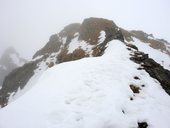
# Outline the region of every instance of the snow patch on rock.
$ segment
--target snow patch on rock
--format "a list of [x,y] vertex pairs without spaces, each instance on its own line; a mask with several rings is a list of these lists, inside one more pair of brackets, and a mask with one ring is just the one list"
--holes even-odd
[[72,40],[69,45],[68,48],[68,53],[73,53],[73,51],[80,48],[84,50],[84,52],[85,50],[87,54],[88,53],[92,51],[93,45],[91,45],[87,42],[83,40],[78,40],[78,36],[73,39]]
[[103,43],[104,39],[105,41],[106,35],[105,31],[101,31],[100,33],[99,40],[99,44],[102,43]]

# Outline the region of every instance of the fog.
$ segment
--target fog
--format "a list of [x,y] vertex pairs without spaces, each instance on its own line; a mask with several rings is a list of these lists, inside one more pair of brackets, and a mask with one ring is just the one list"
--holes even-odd
[[93,17],[100,17],[110,19],[114,21],[118,26],[131,30],[132,29],[144,30],[145,32],[154,34],[154,36],[159,38],[163,38],[170,41],[170,15],[169,17],[170,7],[169,9],[170,1],[168,0],[106,0],[0,0],[0,56],[6,47],[13,46],[21,55],[23,58],[30,59],[36,50],[40,49],[41,47],[45,45],[51,35],[60,31],[64,26],[74,22],[82,22],[84,18]]

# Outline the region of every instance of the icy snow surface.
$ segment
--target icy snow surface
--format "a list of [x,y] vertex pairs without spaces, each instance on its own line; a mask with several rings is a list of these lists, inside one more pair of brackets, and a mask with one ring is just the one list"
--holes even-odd
[[[170,128],[170,98],[161,87],[157,81],[153,79],[143,70],[137,70],[138,65],[129,60],[129,55],[130,51],[126,50],[126,46],[119,41],[114,40],[110,42],[103,57],[87,58],[76,61],[59,64],[45,71],[34,86],[22,96],[4,108],[0,109],[0,128],[137,128],[137,122],[147,121],[149,128]],[[135,95],[129,87],[130,84],[135,84],[141,88],[140,93]],[[138,76],[141,80],[134,80],[133,76]],[[129,100],[131,96],[135,100]],[[146,87],[141,87],[142,83]]]

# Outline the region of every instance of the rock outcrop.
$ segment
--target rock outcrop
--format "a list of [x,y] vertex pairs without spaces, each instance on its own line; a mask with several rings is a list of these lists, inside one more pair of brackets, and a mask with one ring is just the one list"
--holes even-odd
[[3,86],[1,90],[0,91],[0,104],[2,107],[6,106],[9,98],[10,94],[17,92],[18,89],[23,89],[23,88],[29,80],[34,74],[34,70],[36,69],[36,62],[32,62],[28,63],[21,67],[17,68],[10,73],[5,79],[3,83]]
[[82,24],[80,30],[80,35],[79,39],[84,40],[88,42],[90,42],[90,44],[97,44],[99,39],[100,33],[101,31],[105,31],[106,35],[106,38],[107,40],[118,39],[122,41],[124,40],[123,37],[123,36],[120,30],[113,21],[100,18],[101,19],[95,18],[88,18],[90,19],[85,19]]
[[49,42],[47,42],[47,44],[41,49],[34,54],[33,59],[38,56],[43,55],[48,55],[55,52],[58,52],[62,43],[63,42],[59,41],[59,36],[56,34],[55,34],[51,36],[49,40]]
[[81,24],[79,23],[74,23],[69,25],[68,25],[65,27],[64,28],[59,34],[60,37],[62,38],[67,37],[66,41],[65,46],[67,46],[75,36],[75,34],[80,32],[80,30]]

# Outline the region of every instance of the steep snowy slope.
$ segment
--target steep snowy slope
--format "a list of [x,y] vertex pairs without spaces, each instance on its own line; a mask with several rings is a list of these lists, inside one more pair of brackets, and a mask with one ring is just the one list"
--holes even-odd
[[21,97],[14,102],[0,110],[0,128],[147,128],[170,128],[170,96],[163,90],[158,81],[152,78],[143,70],[137,70],[140,66],[129,59],[134,50],[131,51],[127,50],[127,46],[118,40],[114,40],[109,42],[103,56],[99,57],[81,59],[76,61],[59,64],[45,71],[36,84],[27,92]]

